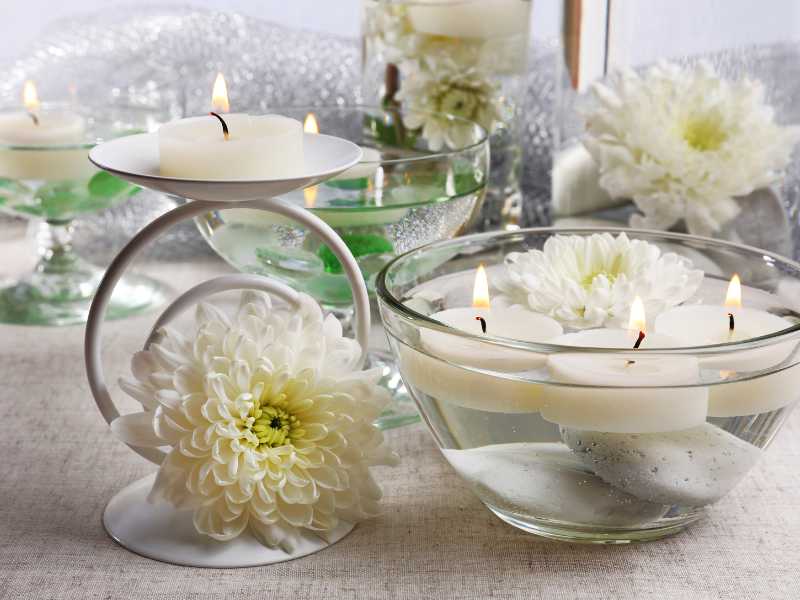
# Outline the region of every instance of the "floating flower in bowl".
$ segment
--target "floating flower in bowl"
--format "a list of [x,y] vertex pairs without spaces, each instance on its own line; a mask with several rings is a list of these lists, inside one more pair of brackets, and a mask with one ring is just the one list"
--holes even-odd
[[221,542],[231,540],[248,530],[265,545],[294,553],[304,529],[324,538],[344,521],[354,523],[377,514],[381,490],[370,475],[369,466],[394,464],[398,458],[385,446],[381,432],[372,424],[389,400],[389,393],[377,384],[380,371],[358,369],[361,349],[357,342],[343,337],[340,323],[332,316],[324,317],[318,303],[305,294],[298,294],[298,307],[274,306],[267,294],[245,291],[236,314],[230,317],[210,303],[197,305],[195,328],[188,337],[171,328],[161,328],[156,342],[134,356],[131,365],[134,378],[120,381],[121,388],[143,405],[143,411],[118,417],[112,424],[113,431],[126,443],[140,447],[169,447],[149,495],[150,501],[166,500],[178,509],[192,509],[194,529]]

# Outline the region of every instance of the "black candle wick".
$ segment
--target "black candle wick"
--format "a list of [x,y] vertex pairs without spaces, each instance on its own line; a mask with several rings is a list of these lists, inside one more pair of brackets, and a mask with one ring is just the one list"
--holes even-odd
[[485,334],[487,330],[487,326],[486,322],[484,318],[480,316],[476,316],[475,319],[479,321],[481,325],[482,332]]
[[644,331],[639,331],[638,337],[633,347],[634,350],[640,349],[639,348],[643,340],[645,339],[646,335]]
[[39,120],[37,116],[32,112],[28,112],[28,115],[32,120],[35,126],[38,126],[39,124]]
[[227,125],[224,119],[218,114],[214,112],[210,112],[209,114],[217,118],[220,122],[222,127],[224,139],[227,140],[229,139],[229,130]]
[[[645,332],[640,330],[636,341],[634,344],[633,349],[638,350],[641,344],[646,336]],[[635,360],[628,360],[626,364],[629,365],[635,364]]]
[[735,328],[735,321],[734,314],[732,313],[726,313],[728,314],[729,322],[729,332],[733,332]]

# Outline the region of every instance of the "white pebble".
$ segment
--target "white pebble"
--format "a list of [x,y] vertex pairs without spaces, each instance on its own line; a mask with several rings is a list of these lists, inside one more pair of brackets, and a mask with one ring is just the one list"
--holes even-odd
[[608,485],[587,470],[572,452],[561,444],[551,443],[511,443],[486,446],[463,450],[443,449],[443,454],[458,473],[475,487],[481,499],[501,509],[537,518],[553,519],[558,521],[607,527],[637,527],[658,519],[667,511],[666,507],[641,500]]
[[582,461],[584,465],[608,483],[640,499],[658,503],[701,506],[715,502],[729,492],[761,457],[760,449],[713,425],[706,423],[697,427],[680,431],[659,433],[626,434],[594,432],[562,429],[562,439]]

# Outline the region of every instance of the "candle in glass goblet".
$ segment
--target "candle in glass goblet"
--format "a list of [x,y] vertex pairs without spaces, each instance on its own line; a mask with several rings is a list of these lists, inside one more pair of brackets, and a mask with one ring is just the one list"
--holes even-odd
[[23,93],[23,104],[26,109],[0,114],[0,143],[4,146],[0,153],[0,176],[11,179],[25,180],[52,181],[83,178],[95,170],[87,159],[87,149],[74,147],[80,145],[84,138],[85,120],[75,112],[62,108],[42,108],[35,85],[31,80],[25,82]]

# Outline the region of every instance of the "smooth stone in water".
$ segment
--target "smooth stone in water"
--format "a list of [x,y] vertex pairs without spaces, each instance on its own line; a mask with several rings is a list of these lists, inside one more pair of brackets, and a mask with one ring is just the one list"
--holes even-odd
[[625,434],[584,431],[562,428],[562,439],[583,463],[604,481],[642,500],[670,505],[702,506],[715,502],[727,494],[754,465],[762,455],[760,449],[713,425],[706,423],[697,427],[679,431],[659,433]]
[[575,454],[559,443],[507,443],[460,450],[442,449],[443,454],[460,476],[476,488],[481,499],[498,508],[522,515],[571,523],[608,527],[638,527],[660,518],[667,512],[667,507],[643,501],[609,485],[588,471]]

